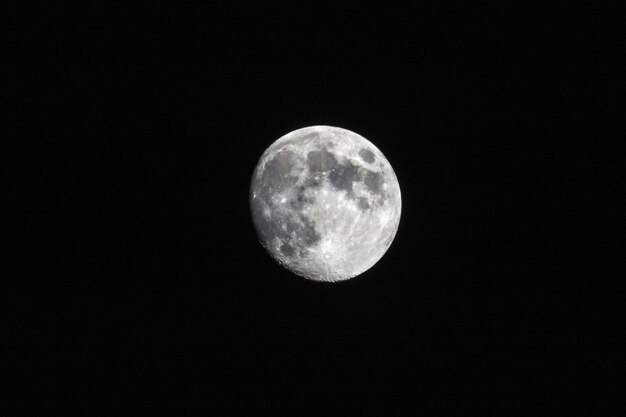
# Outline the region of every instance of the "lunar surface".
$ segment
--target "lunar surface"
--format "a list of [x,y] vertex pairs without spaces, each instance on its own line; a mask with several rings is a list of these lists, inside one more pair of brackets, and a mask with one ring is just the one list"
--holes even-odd
[[397,178],[387,159],[373,144],[358,134],[342,128],[326,126],[312,126],[293,131],[278,139],[262,155],[253,173],[250,191],[250,203],[252,218],[261,243],[272,257],[294,273],[311,280],[333,282],[349,279],[369,269],[385,254],[396,234],[401,216],[401,195]]

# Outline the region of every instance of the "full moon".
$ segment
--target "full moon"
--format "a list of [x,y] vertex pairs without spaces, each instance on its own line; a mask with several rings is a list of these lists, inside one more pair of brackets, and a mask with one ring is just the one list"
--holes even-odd
[[356,276],[371,268],[384,255],[396,235],[401,215],[401,195],[398,181],[390,164],[381,151],[365,138],[349,130],[328,126],[310,126],[293,131],[276,140],[262,155],[253,173],[250,190],[250,204],[252,219],[261,243],[271,256],[294,273],[308,279],[329,282],[343,281]]

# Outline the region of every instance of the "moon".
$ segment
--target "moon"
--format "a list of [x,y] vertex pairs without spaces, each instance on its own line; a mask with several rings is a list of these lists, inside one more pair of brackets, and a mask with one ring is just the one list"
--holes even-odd
[[329,282],[343,281],[363,273],[379,261],[391,244],[398,229],[401,213],[401,195],[398,180],[390,164],[381,151],[365,138],[347,129],[328,126],[310,126],[293,131],[276,140],[262,155],[253,173],[250,189],[250,206],[252,218],[260,243],[275,260],[296,274],[311,280]]

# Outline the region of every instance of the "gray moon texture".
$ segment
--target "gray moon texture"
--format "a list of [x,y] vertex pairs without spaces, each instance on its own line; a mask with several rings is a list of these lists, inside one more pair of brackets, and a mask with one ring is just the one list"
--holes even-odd
[[310,280],[330,282],[343,281],[363,273],[380,260],[391,244],[398,229],[401,213],[401,195],[398,180],[390,164],[381,151],[365,138],[349,130],[328,126],[310,126],[290,132],[277,140],[263,153],[253,173],[250,190],[250,205],[252,218],[261,244],[278,262],[296,274]]

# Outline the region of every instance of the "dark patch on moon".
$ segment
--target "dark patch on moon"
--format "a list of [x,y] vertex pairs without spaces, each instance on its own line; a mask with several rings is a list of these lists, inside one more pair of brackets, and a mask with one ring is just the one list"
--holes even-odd
[[295,210],[302,210],[304,206],[304,202],[302,197],[300,196],[299,196],[289,201],[291,202],[289,202],[291,208],[292,208]]
[[319,139],[320,135],[320,134],[316,132],[312,132],[307,134],[306,134],[298,138],[298,141],[303,141]]
[[372,152],[365,148],[362,148],[359,152],[360,157],[366,162],[369,163],[373,163],[375,160],[375,156]]
[[264,214],[263,205],[260,201],[255,201],[251,206],[253,216],[253,220],[259,236],[265,240],[264,245],[267,244],[276,238],[283,240],[288,239],[295,232],[301,229],[301,224],[293,219],[289,218],[285,219],[285,221],[277,222]]
[[305,246],[310,247],[314,245],[321,240],[321,236],[319,234],[315,229],[315,222],[311,220],[305,216],[302,216],[301,219],[304,227],[302,228],[301,233],[300,239]]
[[373,193],[380,196],[383,194],[383,188],[382,186],[384,181],[382,175],[371,171],[368,171],[365,175],[364,179],[364,183],[367,188]]
[[280,191],[295,185],[298,179],[297,177],[289,175],[297,161],[297,155],[290,151],[284,151],[278,153],[269,161],[266,164],[263,170],[261,183],[265,190]]
[[286,224],[285,235],[284,237],[291,235],[291,233],[297,230],[298,230],[299,226],[298,223],[290,219],[289,219]]
[[337,163],[335,156],[330,152],[325,149],[320,149],[322,150],[308,152],[307,157],[307,163],[311,171],[316,172],[325,172],[331,170]]
[[287,243],[283,243],[280,248],[280,251],[286,256],[292,257],[295,253],[295,250],[291,245]]
[[353,183],[359,180],[361,177],[358,167],[349,162],[345,165],[339,164],[334,167],[331,171],[329,175],[329,179],[331,183],[336,189],[350,192],[352,191]]
[[291,207],[296,210],[302,210],[306,204],[314,203],[314,199],[312,197],[306,196],[305,192],[307,187],[301,185],[298,189],[297,195],[289,202]]
[[358,197],[357,203],[358,207],[363,210],[366,210],[370,208],[370,206],[366,199],[362,197],[360,197],[359,199]]
[[306,179],[303,185],[304,188],[317,188],[321,186],[321,180],[317,178],[314,177],[310,177]]

